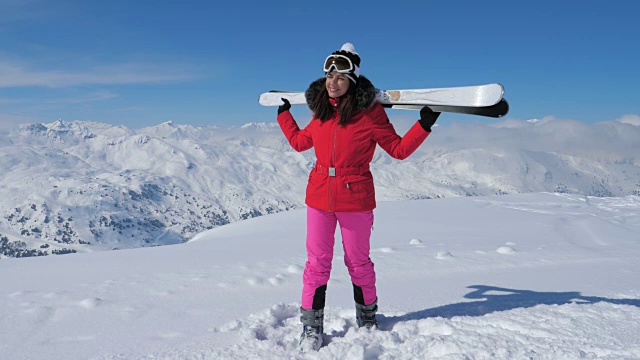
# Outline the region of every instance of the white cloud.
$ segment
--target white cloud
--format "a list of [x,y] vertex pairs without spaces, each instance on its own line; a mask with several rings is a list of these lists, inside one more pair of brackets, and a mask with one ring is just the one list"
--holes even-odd
[[[0,98],[0,105],[4,105],[5,111],[12,111],[16,112],[27,111],[31,112],[36,111],[42,111],[55,109],[59,109],[63,106],[73,104],[85,104],[108,100],[119,97],[118,94],[108,91],[98,91],[81,95],[74,97],[45,99],[7,98]],[[17,124],[15,119],[24,119],[27,124],[35,121],[33,117],[20,116],[0,114],[0,121],[4,120],[13,125]],[[14,106],[12,110],[7,110],[12,105]]]
[[615,120],[616,121],[637,126],[640,126],[640,115],[628,114],[627,114]]
[[169,66],[164,66],[141,64],[123,64],[97,67],[81,70],[51,70],[29,69],[22,65],[5,61],[0,63],[0,88],[25,87],[30,86],[56,88],[89,85],[113,85],[158,83],[177,82],[193,80],[195,76],[185,71]]
[[17,127],[21,124],[25,124],[38,122],[40,120],[32,117],[17,115],[8,114],[4,114],[0,113],[0,132],[13,129]]
[[107,100],[118,97],[119,95],[109,91],[100,91],[81,97],[72,98],[56,99],[46,101],[46,103],[53,104],[70,104],[85,103],[101,101]]
[[0,104],[5,105],[14,104],[18,104],[28,102],[24,99],[6,98],[0,98]]
[[[430,149],[442,148],[450,150],[463,149],[479,149],[494,148],[512,152],[525,151],[570,154],[579,156],[606,157],[623,159],[637,153],[640,145],[640,126],[637,131],[622,125],[620,121],[608,121],[594,124],[573,120],[569,120],[548,116],[535,123],[512,119],[493,124],[471,124],[442,122],[441,127],[431,135],[421,150],[426,151]],[[627,120],[640,119],[638,115],[628,116]]]

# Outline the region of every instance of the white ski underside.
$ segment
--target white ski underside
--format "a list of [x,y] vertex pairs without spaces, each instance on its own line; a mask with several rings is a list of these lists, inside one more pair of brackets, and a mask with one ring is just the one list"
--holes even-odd
[[[484,85],[460,87],[421,89],[389,90],[379,90],[376,97],[379,102],[383,104],[410,105],[438,105],[457,106],[480,107],[491,106],[496,104],[502,99],[504,92],[503,86],[499,84],[488,84]],[[278,106],[283,104],[281,98],[287,98],[292,105],[299,104],[306,104],[306,100],[304,92],[287,92],[273,91],[260,95],[259,103],[264,106]]]

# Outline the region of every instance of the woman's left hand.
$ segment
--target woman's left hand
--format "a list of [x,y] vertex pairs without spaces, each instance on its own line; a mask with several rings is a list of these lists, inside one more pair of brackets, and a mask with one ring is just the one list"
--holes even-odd
[[440,112],[435,112],[431,110],[428,106],[424,106],[420,111],[420,115],[421,117],[419,121],[421,125],[425,131],[430,132],[432,127],[435,123],[440,114]]

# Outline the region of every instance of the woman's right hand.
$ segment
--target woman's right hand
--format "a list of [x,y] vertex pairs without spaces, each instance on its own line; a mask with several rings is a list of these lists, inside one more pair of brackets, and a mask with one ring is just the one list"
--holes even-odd
[[279,115],[284,112],[289,110],[291,107],[291,105],[289,101],[285,98],[281,98],[284,104],[279,106],[278,109],[278,115]]

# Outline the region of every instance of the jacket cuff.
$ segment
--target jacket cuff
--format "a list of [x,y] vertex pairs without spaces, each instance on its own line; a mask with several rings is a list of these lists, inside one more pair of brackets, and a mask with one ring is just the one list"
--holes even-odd
[[427,132],[431,132],[431,124],[428,122],[422,119],[419,119],[418,121],[423,129]]

